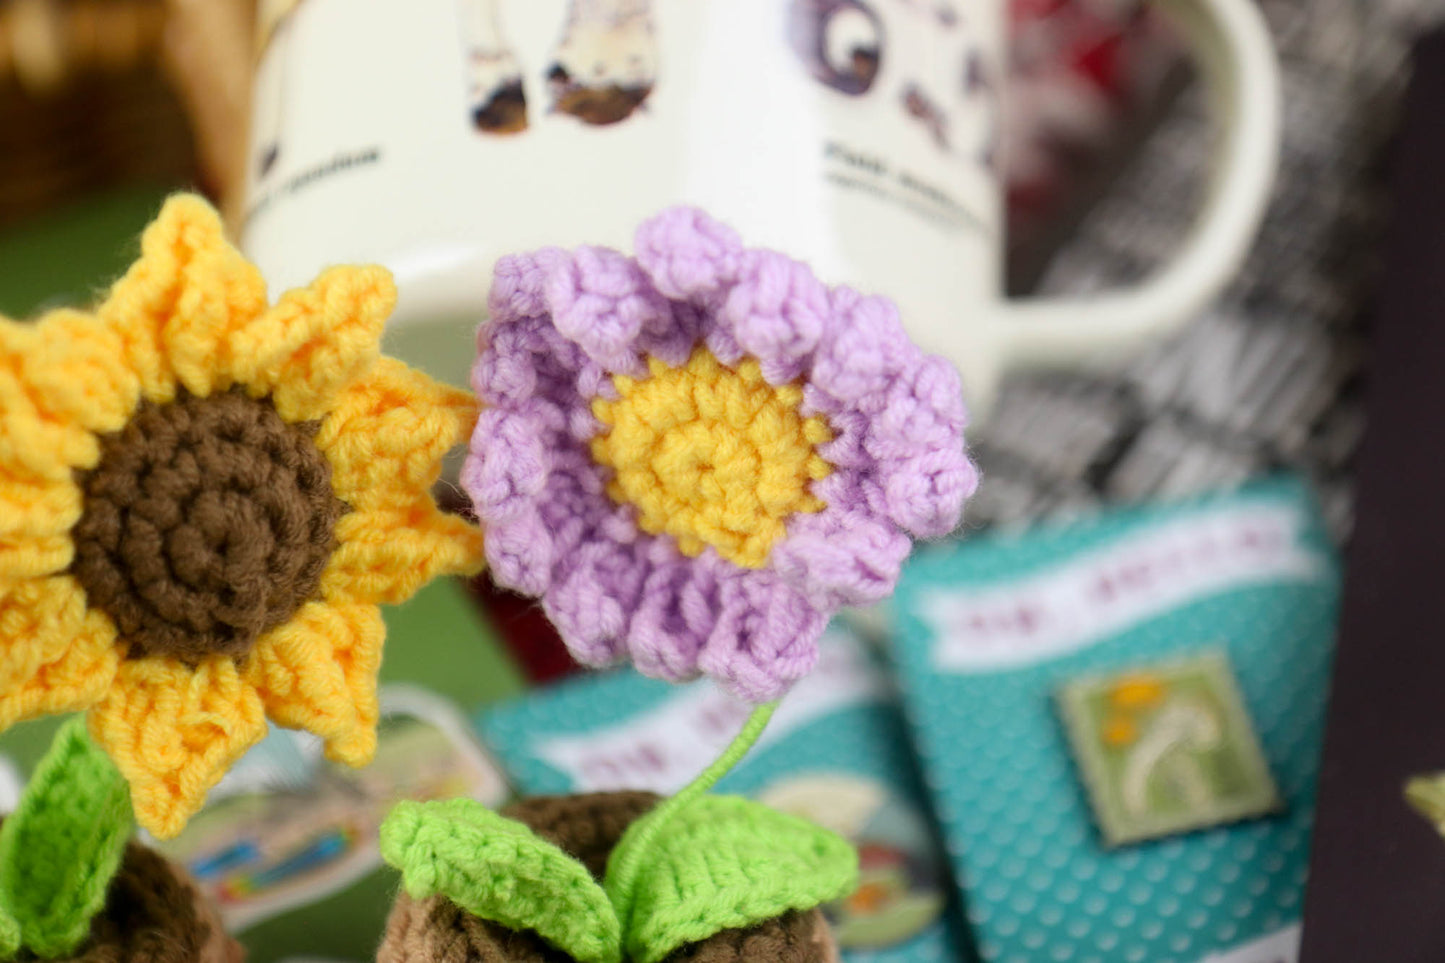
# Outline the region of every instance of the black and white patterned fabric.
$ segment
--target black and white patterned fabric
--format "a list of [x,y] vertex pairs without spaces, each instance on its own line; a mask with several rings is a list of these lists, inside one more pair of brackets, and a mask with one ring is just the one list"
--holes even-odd
[[[1296,470],[1313,481],[1337,539],[1349,533],[1351,460],[1361,433],[1365,327],[1386,203],[1383,180],[1396,107],[1405,86],[1410,41],[1421,28],[1445,16],[1445,0],[1263,0],[1281,57],[1285,103],[1282,160],[1273,201],[1247,266],[1221,299],[1174,337],[1111,371],[1023,374],[1007,381],[992,419],[973,435],[985,482],[970,506],[969,528],[1071,514],[1104,505],[1189,495],[1278,470]],[[1083,292],[1140,279],[1173,248],[1196,209],[1209,157],[1204,97],[1192,84],[1045,272],[1039,294]]]

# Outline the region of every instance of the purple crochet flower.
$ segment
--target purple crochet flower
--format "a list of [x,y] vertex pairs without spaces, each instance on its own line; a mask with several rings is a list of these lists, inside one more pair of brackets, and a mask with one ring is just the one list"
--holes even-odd
[[734,232],[694,209],[674,209],[644,224],[636,234],[634,259],[608,249],[541,250],[499,261],[471,381],[484,406],[461,478],[485,528],[492,576],[499,584],[540,598],[575,658],[596,667],[630,657],[640,672],[678,682],[706,673],[751,702],[775,700],[814,666],[818,636],[839,606],[873,603],[891,594],[913,537],[940,537],[955,528],[978,475],[963,451],[965,416],[957,373],[946,360],[923,354],[905,335],[892,302],[821,284],[806,266],[778,253],[744,248]]

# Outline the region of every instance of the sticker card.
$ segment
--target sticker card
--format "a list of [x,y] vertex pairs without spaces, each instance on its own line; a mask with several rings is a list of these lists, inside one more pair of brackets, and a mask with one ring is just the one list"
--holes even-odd
[[1209,651],[1189,658],[1073,680],[1057,693],[1062,718],[1099,827],[1108,845],[1116,846],[1265,815],[1282,809],[1282,801],[1224,653]]

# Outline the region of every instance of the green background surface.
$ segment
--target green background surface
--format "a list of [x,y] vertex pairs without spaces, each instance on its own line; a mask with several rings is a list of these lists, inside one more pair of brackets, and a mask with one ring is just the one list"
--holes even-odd
[[[0,235],[0,314],[25,318],[47,308],[68,304],[85,306],[138,254],[138,235],[159,207],[165,193],[155,190],[133,190],[100,196]],[[520,673],[457,579],[434,582],[406,604],[385,609],[388,636],[382,680],[419,684],[453,701],[470,716],[476,708],[521,692],[524,684]],[[397,885],[396,876],[388,871],[375,873],[323,902],[263,922],[238,935],[247,946],[251,963],[266,963],[289,956],[312,956],[359,961],[370,960]],[[28,770],[46,747],[60,720],[51,719],[18,725],[0,736],[0,751]]]

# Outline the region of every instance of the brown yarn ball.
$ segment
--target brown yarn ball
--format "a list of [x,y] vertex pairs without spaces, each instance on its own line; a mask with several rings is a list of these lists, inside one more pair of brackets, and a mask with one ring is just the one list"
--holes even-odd
[[656,806],[662,799],[657,794],[641,791],[531,797],[516,801],[502,810],[503,815],[522,822],[539,835],[579,860],[597,880],[601,880],[605,874],[608,857],[631,824]]
[[399,895],[388,919],[385,934],[377,956],[377,963],[575,963],[571,956],[547,943],[535,933],[510,930],[496,923],[473,916],[443,896],[432,896],[418,902],[403,893]]
[[72,570],[91,604],[111,616],[132,657],[162,655],[193,663],[211,655],[243,656],[262,633],[284,622],[315,592],[334,547],[334,524],[347,507],[333,495],[329,462],[314,444],[315,424],[287,424],[267,400],[252,399],[239,390],[202,398],[184,393],[168,404],[143,403],[123,429],[102,438],[99,465],[78,479],[84,494],[84,513],[72,532],[76,550]]
[[836,963],[836,952],[833,948],[831,932],[820,911],[816,909],[804,912],[793,911],[750,928],[725,930],[703,941],[681,947],[666,958],[665,963],[761,963]]
[[[573,963],[572,958],[532,933],[511,931],[496,923],[475,918],[441,895],[417,901],[403,892],[397,896],[376,963]],[[643,791],[527,798],[502,811],[582,861],[599,881],[605,871],[607,858],[629,825],[656,805],[661,797]],[[837,963],[837,952],[827,923],[818,909],[805,912],[791,912],[750,928],[723,931],[706,940],[680,948],[665,959],[671,963]]]
[[243,963],[245,950],[223,930],[217,912],[182,871],[155,852],[133,841],[128,845],[121,869],[110,885],[105,910],[92,921],[90,939],[72,959],[74,963]]

